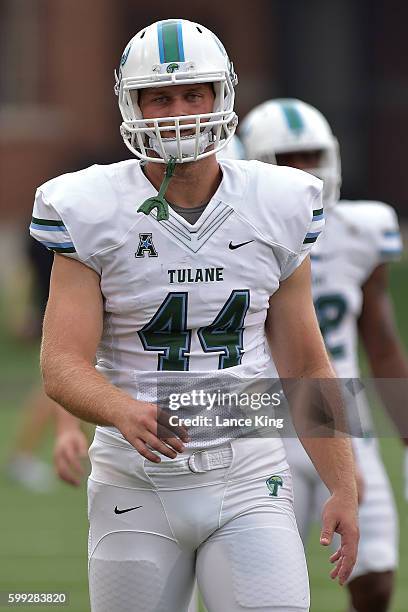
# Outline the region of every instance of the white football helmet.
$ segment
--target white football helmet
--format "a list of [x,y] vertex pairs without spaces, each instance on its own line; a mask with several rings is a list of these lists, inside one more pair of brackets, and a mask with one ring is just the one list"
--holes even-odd
[[[235,131],[238,119],[234,111],[235,87],[237,80],[233,67],[221,42],[210,30],[196,23],[181,19],[160,21],[145,28],[133,37],[123,53],[116,79],[115,91],[119,97],[119,106],[122,116],[121,134],[127,147],[139,158],[153,162],[166,163],[173,157],[178,163],[194,161],[216,153],[229,142]],[[206,114],[159,118],[144,120],[138,102],[139,89],[193,83],[213,83],[215,95],[213,112]],[[164,138],[162,131],[174,131],[176,137]]]
[[325,118],[316,108],[297,99],[277,99],[262,103],[250,112],[242,123],[240,134],[245,148],[247,159],[255,159],[266,162],[276,164],[276,154],[291,153],[318,150],[322,152],[321,159],[318,167],[307,171],[324,181],[323,199],[326,207],[335,203],[339,197],[341,181],[341,166],[338,142]]

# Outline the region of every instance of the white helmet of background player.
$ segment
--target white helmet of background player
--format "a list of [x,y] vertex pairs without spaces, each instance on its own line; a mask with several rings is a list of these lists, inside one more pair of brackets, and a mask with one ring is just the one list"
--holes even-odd
[[[119,106],[122,116],[121,134],[127,147],[139,158],[153,162],[167,163],[172,158],[180,163],[194,161],[218,152],[233,136],[238,120],[234,110],[235,86],[238,80],[233,67],[221,42],[210,30],[196,23],[181,19],[160,21],[143,29],[132,38],[122,56],[116,79],[115,91],[119,97]],[[207,114],[172,117],[144,120],[138,102],[138,95],[141,89],[195,83],[212,83],[215,95],[213,111]],[[164,138],[161,133],[170,130],[175,132],[175,137]]]
[[243,121],[240,134],[244,145],[247,158],[276,164],[276,156],[280,154],[313,151],[321,151],[318,167],[307,171],[324,181],[323,199],[326,207],[332,205],[338,200],[341,182],[341,166],[338,142],[325,118],[316,108],[297,99],[275,99],[261,104],[251,111]]

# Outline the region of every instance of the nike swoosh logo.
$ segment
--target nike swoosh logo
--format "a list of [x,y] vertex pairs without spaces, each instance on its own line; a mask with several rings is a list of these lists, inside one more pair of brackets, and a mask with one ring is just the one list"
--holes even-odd
[[255,240],[250,240],[248,241],[234,245],[233,245],[231,240],[229,244],[229,249],[234,250],[239,248],[254,241]]
[[125,509],[121,510],[120,511],[116,505],[114,510],[115,514],[121,514],[137,509],[141,508],[143,506],[139,506]]

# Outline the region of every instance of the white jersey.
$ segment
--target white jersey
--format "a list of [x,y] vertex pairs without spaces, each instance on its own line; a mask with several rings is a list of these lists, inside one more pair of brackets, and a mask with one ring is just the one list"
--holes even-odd
[[338,378],[359,378],[358,353],[358,335],[357,322],[362,310],[363,294],[362,287],[377,266],[399,257],[402,247],[397,217],[392,207],[381,202],[356,201],[358,202],[341,201],[326,212],[326,224],[324,233],[313,249],[311,254],[314,303],[323,336]]
[[227,369],[229,374],[240,379],[265,376],[270,366],[270,355],[265,339],[264,327],[269,298],[306,257],[322,228],[321,182],[312,176],[294,169],[277,167],[253,161],[222,161],[223,180],[196,224],[191,225],[170,208],[168,220],[158,222],[155,210],[148,215],[137,210],[146,199],[157,194],[136,159],[107,166],[96,166],[51,180],[37,190],[30,233],[50,249],[77,259],[96,271],[101,276],[101,290],[104,297],[104,328],[97,354],[97,368],[113,383],[137,399],[157,402],[157,384],[160,377],[171,372],[187,382],[189,376],[202,381],[206,375],[217,376]]

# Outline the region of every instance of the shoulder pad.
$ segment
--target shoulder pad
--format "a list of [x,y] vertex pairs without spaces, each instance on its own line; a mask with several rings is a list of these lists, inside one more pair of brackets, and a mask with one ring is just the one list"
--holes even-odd
[[[36,198],[41,200],[48,209],[61,220],[76,249],[79,259],[86,260],[119,244],[129,230],[138,220],[138,216],[134,214],[137,209],[137,201],[138,185],[134,183],[135,167],[139,162],[131,161],[104,166],[95,165],[81,171],[63,175],[51,180],[39,187]],[[132,177],[136,193],[132,202],[124,186]]]
[[369,239],[372,246],[376,253],[377,263],[385,262],[399,257],[402,251],[402,244],[397,216],[393,207],[382,202],[376,201],[342,201],[337,204],[338,209],[345,221],[350,223]]

